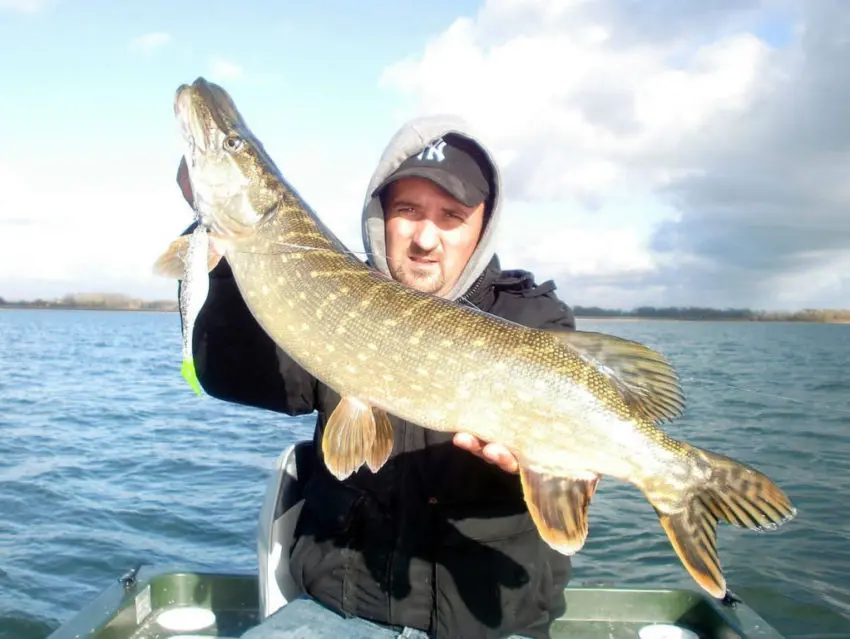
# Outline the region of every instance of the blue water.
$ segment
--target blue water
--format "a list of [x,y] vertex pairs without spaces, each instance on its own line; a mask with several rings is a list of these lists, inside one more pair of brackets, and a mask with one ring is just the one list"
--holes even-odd
[[[0,311],[0,636],[26,639],[46,636],[126,570],[140,563],[185,563],[218,570],[254,570],[256,520],[269,469],[282,448],[311,434],[312,418],[293,418],[196,396],[179,376],[179,319],[176,314],[66,311]],[[730,588],[788,637],[850,636],[850,343],[850,325],[580,321],[580,327],[640,340],[665,352],[679,369],[688,401],[686,415],[666,428],[673,435],[755,465],[777,480],[800,510],[796,520],[767,535],[722,525],[718,545]],[[574,583],[695,587],[673,553],[649,505],[633,487],[604,478],[591,507],[589,542],[575,559]]]

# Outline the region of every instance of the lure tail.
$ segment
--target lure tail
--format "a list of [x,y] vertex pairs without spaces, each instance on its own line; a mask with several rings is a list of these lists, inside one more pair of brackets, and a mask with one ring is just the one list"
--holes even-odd
[[181,368],[181,375],[189,384],[196,393],[196,394],[200,396],[202,395],[202,391],[196,372],[193,359],[184,359]]

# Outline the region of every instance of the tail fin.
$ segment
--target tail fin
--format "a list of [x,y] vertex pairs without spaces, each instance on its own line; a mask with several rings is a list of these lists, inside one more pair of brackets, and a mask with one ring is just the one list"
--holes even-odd
[[697,492],[692,493],[681,512],[665,513],[656,509],[660,522],[684,566],[699,585],[716,598],[722,598],[726,593],[726,585],[716,548],[716,535],[718,520],[759,531],[772,530],[796,515],[796,509],[780,488],[765,475],[746,465],[724,456],[700,450],[699,454],[705,458],[711,469],[709,480]]

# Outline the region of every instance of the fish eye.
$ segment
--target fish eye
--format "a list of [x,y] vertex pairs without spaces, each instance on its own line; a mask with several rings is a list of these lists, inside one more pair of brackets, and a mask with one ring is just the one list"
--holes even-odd
[[243,139],[235,135],[231,135],[226,137],[223,143],[223,148],[228,151],[232,152],[236,152],[240,150],[243,144]]

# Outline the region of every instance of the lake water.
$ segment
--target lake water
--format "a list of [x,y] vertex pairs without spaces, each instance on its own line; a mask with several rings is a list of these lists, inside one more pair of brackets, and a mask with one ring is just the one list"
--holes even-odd
[[[179,319],[177,314],[14,310],[0,313],[0,638],[30,639],[46,636],[123,573],[138,564],[185,563],[214,570],[255,570],[256,521],[268,474],[277,455],[292,442],[311,436],[313,418],[293,418],[196,396],[180,377]],[[797,519],[766,535],[721,525],[718,548],[730,588],[788,637],[850,637],[850,325],[579,320],[580,328],[604,331],[638,340],[664,351],[679,370],[688,401],[686,416],[664,427],[674,436],[753,464],[776,480],[798,507]],[[591,506],[589,542],[574,560],[574,583],[696,587],[676,558],[650,506],[633,487],[604,478]]]

